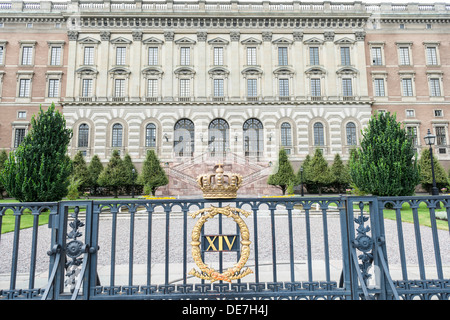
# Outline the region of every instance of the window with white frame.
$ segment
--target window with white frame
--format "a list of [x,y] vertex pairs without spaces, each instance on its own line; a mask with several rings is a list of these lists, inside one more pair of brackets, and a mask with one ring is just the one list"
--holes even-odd
[[341,65],[346,66],[347,66],[351,65],[350,56],[350,47],[342,47],[340,48],[341,58]]
[[125,65],[126,63],[126,47],[116,47],[116,65]]
[[92,95],[93,83],[93,79],[83,79],[82,82],[82,97],[91,97]]
[[20,119],[26,119],[26,111],[18,111],[17,118]]
[[[283,122],[281,126],[281,145],[284,147],[291,147],[292,145],[292,132],[290,123],[286,122]],[[289,149],[286,151],[290,151]],[[290,153],[288,152],[287,152],[288,154]]]
[[3,65],[4,63],[4,47],[5,49],[4,45],[1,45],[0,48],[0,65]]
[[278,63],[280,66],[284,66],[288,65],[288,48],[286,47],[278,47]]
[[317,146],[324,146],[324,127],[322,123],[318,122],[317,121],[314,125],[313,129],[314,131],[314,145]]
[[190,79],[180,79],[180,96],[183,97],[189,97],[190,95]]
[[321,95],[321,79],[319,78],[312,78],[310,79],[311,89],[311,96],[318,97],[322,96]]
[[437,117],[443,117],[443,110],[441,109],[437,109],[435,110],[434,111],[434,116]]
[[247,47],[247,65],[257,65],[256,52],[257,47]]
[[156,147],[156,125],[152,123],[151,123],[146,126],[146,130],[145,145],[147,147]]
[[61,65],[61,56],[62,48],[59,46],[53,46],[51,47],[50,60],[50,65],[57,66],[57,65]]
[[406,126],[407,136],[410,140],[413,146],[417,146],[418,145],[417,132],[417,127],[415,126]]
[[408,65],[412,64],[410,62],[409,47],[399,47],[400,65]]
[[14,147],[14,148],[18,148],[19,146],[23,141],[25,137],[25,132],[26,132],[25,128],[16,128],[15,130]]
[[356,135],[356,127],[355,123],[351,122],[348,122],[346,126],[346,133],[347,141],[347,145],[355,145],[357,144]]
[[31,79],[20,79],[19,84],[19,97],[30,97],[30,93]]
[[23,46],[22,49],[22,59],[21,64],[24,65],[32,65],[33,51],[33,47],[31,46]]
[[121,124],[117,124],[117,123],[113,125],[112,132],[112,147],[122,147],[123,130],[123,126]]
[[215,66],[222,66],[223,64],[223,47],[214,47],[213,50],[213,61]]
[[382,47],[372,47],[371,49],[372,61],[372,65],[383,65],[382,54]]
[[413,96],[413,92],[412,79],[410,78],[403,78],[402,81],[402,94],[404,97]]
[[157,47],[149,47],[148,50],[148,65],[153,66],[158,65],[158,52],[159,48]]
[[436,137],[436,145],[441,146],[445,146],[447,145],[446,141],[446,137],[445,126],[437,126],[435,127]]
[[181,47],[180,50],[180,65],[181,65],[185,66],[190,65],[190,47]]
[[411,118],[415,117],[415,110],[413,109],[407,109],[406,112],[406,117]]
[[279,96],[282,97],[288,97],[289,95],[289,79],[279,79]]
[[310,65],[319,65],[319,47],[309,47]]
[[148,79],[147,94],[148,97],[157,97],[158,95],[158,80],[156,79]]
[[247,97],[257,97],[257,79],[247,79]]
[[441,96],[440,79],[438,78],[430,78],[429,80],[430,96],[433,97],[439,97]]
[[89,47],[84,47],[84,65],[93,65],[94,63],[94,47],[87,46]]
[[385,82],[383,78],[375,78],[374,81],[374,86],[375,96],[380,97],[384,97],[385,95]]
[[125,95],[125,79],[115,79],[114,88],[115,89],[114,93],[114,97],[124,97]]
[[78,147],[81,148],[87,148],[89,143],[89,126],[86,124],[81,124],[78,129]]
[[427,46],[426,49],[426,53],[427,65],[438,65],[437,50],[437,48],[435,47]]
[[214,79],[214,97],[223,97],[224,95],[224,79]]
[[48,88],[48,97],[53,98],[55,97],[59,97],[60,79],[49,79]]
[[344,97],[349,97],[353,96],[352,85],[352,79],[348,78],[343,78],[342,81],[342,93]]

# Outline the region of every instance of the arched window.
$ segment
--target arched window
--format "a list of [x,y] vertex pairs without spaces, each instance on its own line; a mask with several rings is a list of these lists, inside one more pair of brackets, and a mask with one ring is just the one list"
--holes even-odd
[[263,126],[261,122],[257,119],[251,118],[246,121],[243,126],[244,140],[244,150],[245,156],[260,156],[262,155],[264,143],[263,142]]
[[78,135],[78,147],[81,148],[87,148],[89,144],[89,126],[86,124],[82,124],[79,126]]
[[292,134],[291,127],[290,123],[286,122],[285,122],[281,124],[281,145],[284,147],[291,147],[292,145]]
[[151,123],[146,126],[145,145],[147,147],[156,147],[156,125],[152,123]]
[[348,122],[350,123],[347,123],[346,127],[347,145],[355,145],[357,144],[356,137],[356,125],[352,122]]
[[325,144],[324,141],[324,128],[322,123],[318,122],[317,121],[314,125],[314,145],[317,146],[322,146]]
[[208,133],[208,145],[211,156],[225,156],[227,148],[229,148],[229,126],[227,122],[223,119],[215,119],[209,124]]
[[113,125],[112,132],[112,147],[122,147],[123,128],[124,127],[120,124],[117,123]]
[[187,119],[181,119],[174,125],[174,149],[175,155],[180,157],[187,156],[193,156],[194,150],[194,124],[191,120]]

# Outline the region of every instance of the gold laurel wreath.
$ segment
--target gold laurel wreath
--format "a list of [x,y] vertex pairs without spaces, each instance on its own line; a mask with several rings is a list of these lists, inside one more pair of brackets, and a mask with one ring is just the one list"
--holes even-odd
[[[235,280],[240,279],[253,272],[251,269],[247,268],[241,272],[241,269],[245,266],[250,254],[250,247],[251,241],[249,241],[250,234],[246,224],[242,218],[236,213],[240,213],[247,217],[251,214],[244,210],[227,206],[222,208],[212,207],[199,210],[191,214],[192,218],[204,213],[197,222],[192,231],[192,255],[196,265],[200,268],[201,272],[194,269],[194,268],[188,273],[201,279],[214,281],[221,280],[226,281],[231,283],[231,280]],[[201,257],[200,241],[201,230],[204,224],[209,219],[218,214],[222,214],[233,219],[239,226],[241,233],[241,255],[239,261],[232,267],[228,268],[225,272],[221,273],[218,272],[204,263]]]

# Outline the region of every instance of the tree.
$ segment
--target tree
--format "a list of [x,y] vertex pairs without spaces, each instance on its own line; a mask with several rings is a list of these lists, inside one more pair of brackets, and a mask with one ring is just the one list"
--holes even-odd
[[[422,150],[419,162],[420,174],[420,181],[422,188],[430,192],[433,185],[432,173],[431,168],[431,158],[429,149],[426,148]],[[436,157],[433,157],[434,170],[435,176],[436,185],[438,189],[442,188],[447,187],[448,183],[447,176],[445,170]]]
[[323,155],[321,149],[316,149],[314,155],[311,160],[310,164],[308,166],[308,178],[312,184],[316,187],[320,196],[324,187],[328,185],[330,180],[329,175],[329,171],[328,164]]
[[77,180],[78,180],[78,186],[80,192],[90,185],[90,180],[89,171],[85,160],[83,155],[81,151],[79,151],[75,156],[72,162],[73,167],[72,176],[73,177]]
[[138,178],[138,183],[145,186],[151,191],[152,195],[155,195],[157,188],[161,186],[167,185],[169,182],[168,178],[163,168],[161,167],[160,162],[154,150],[149,150],[147,153],[146,160],[144,161],[142,171]]
[[[6,150],[2,150],[2,152],[0,154],[0,173],[3,170],[5,163],[8,158],[8,156]],[[3,199],[3,193],[5,190],[5,189],[0,179],[0,199]]]
[[355,185],[360,191],[380,196],[405,196],[414,194],[415,188],[419,182],[420,177],[412,142],[408,137],[406,130],[402,126],[396,119],[395,115],[388,113],[382,113],[372,116],[367,127],[363,130],[363,137],[360,148],[351,159],[350,166],[350,174]]
[[285,151],[282,147],[279,152],[278,165],[274,174],[270,175],[267,184],[272,185],[279,187],[281,189],[283,196],[285,193],[287,188],[290,184],[294,183],[295,179],[296,178],[291,164]]
[[114,150],[111,157],[110,161],[100,174],[98,180],[99,184],[102,186],[109,187],[113,190],[115,199],[118,197],[118,191],[120,187],[124,186],[127,182],[126,172],[124,164],[122,160],[118,151]]
[[89,184],[93,190],[93,194],[97,194],[97,189],[99,186],[98,179],[100,174],[103,170],[103,166],[98,156],[99,155],[94,155],[91,160],[88,166],[89,178]]
[[37,118],[34,114],[31,120],[31,128],[29,133],[25,137],[23,141],[15,151],[11,152],[0,177],[9,195],[20,201],[33,202],[58,201],[66,196],[69,183],[69,178],[72,168],[71,159],[66,155],[68,145],[72,136],[72,130],[67,128],[65,120],[63,116],[55,107],[53,103],[45,113],[41,107]]
[[339,154],[336,154],[332,165],[330,169],[330,184],[340,193],[348,187],[351,182],[350,172],[349,174],[348,166],[344,165]]
[[123,162],[125,169],[126,178],[127,194],[131,186],[134,185],[135,181],[136,169],[129,154],[127,153],[124,158]]

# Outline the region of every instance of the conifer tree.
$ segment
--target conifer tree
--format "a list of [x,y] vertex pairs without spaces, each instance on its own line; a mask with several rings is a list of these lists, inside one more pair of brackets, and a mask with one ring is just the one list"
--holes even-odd
[[99,184],[102,186],[108,187],[112,189],[114,193],[114,197],[117,198],[118,196],[118,191],[120,187],[124,186],[127,182],[126,172],[124,164],[122,160],[118,151],[114,150],[111,157],[110,161],[100,174],[98,180]]
[[[428,148],[422,150],[419,162],[420,174],[420,181],[422,188],[430,192],[433,185],[432,173],[431,166],[431,161],[430,152]],[[442,188],[447,187],[448,183],[448,179],[445,170],[436,157],[433,157],[434,172],[435,174],[436,187],[440,190]]]
[[0,177],[9,195],[19,201],[34,202],[59,201],[67,194],[69,182],[69,178],[72,168],[71,160],[67,155],[67,147],[72,136],[72,130],[67,128],[65,120],[63,116],[55,107],[53,103],[45,113],[41,107],[37,118],[34,114],[31,120],[31,129],[15,152],[11,152]]
[[339,154],[336,154],[332,165],[330,169],[330,184],[340,193],[348,187],[351,182],[350,172],[349,174],[348,166],[344,165]]
[[[2,151],[0,154],[0,174],[3,169],[6,161],[8,158],[8,156],[6,150],[2,150]],[[0,179],[0,199],[3,199],[3,193],[5,190],[5,189]]]
[[420,178],[415,154],[411,140],[408,137],[405,128],[397,121],[395,116],[388,113],[381,113],[373,116],[364,130],[361,144],[361,148],[357,151],[357,155],[352,157],[350,163],[350,172],[354,185],[361,191],[375,195],[382,196],[405,196],[414,194],[415,188],[418,183]]
[[160,162],[154,150],[149,150],[147,153],[146,160],[144,161],[142,171],[138,178],[138,183],[145,186],[150,189],[153,196],[154,196],[158,187],[163,186],[168,184],[169,182],[168,178],[163,168],[161,167]]
[[279,150],[278,165],[275,170],[274,174],[270,175],[267,182],[270,185],[276,186],[281,189],[283,195],[284,195],[288,186],[293,183],[296,179],[292,166],[289,160],[285,150],[283,148]]
[[330,180],[328,164],[323,155],[321,149],[316,149],[314,154],[308,167],[308,176],[310,180],[312,185],[316,187],[321,196],[323,188],[327,186]]
[[97,194],[97,188],[99,187],[98,178],[100,174],[103,170],[103,166],[98,156],[99,155],[94,155],[91,160],[88,166],[89,178],[89,184],[92,189],[94,194]]
[[85,160],[83,155],[81,151],[79,151],[75,156],[72,162],[73,167],[72,176],[73,177],[77,180],[78,180],[78,190],[81,191],[88,187],[90,184],[90,178],[88,168]]

